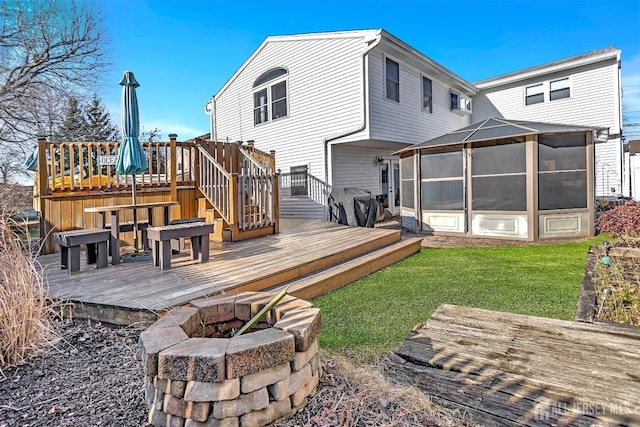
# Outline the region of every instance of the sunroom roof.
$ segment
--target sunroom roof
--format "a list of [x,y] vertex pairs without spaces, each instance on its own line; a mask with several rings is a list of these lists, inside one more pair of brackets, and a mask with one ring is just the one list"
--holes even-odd
[[516,120],[510,120],[499,118],[491,118],[443,135],[430,140],[407,147],[397,152],[399,153],[427,148],[433,148],[457,145],[467,142],[477,142],[505,138],[510,138],[535,134],[552,133],[564,133],[592,131],[596,129],[588,127]]

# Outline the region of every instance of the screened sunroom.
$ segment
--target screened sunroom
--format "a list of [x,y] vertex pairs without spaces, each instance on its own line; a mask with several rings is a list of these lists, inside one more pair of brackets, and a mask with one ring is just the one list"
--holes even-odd
[[408,147],[400,151],[401,213],[403,226],[413,231],[482,237],[517,239],[532,241],[550,238],[590,236],[594,233],[594,164],[593,128],[503,119],[489,119],[434,139]]

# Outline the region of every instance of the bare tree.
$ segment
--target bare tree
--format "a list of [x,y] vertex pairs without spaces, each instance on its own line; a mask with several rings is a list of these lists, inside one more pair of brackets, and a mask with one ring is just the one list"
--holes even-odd
[[41,102],[46,97],[66,98],[67,94],[76,94],[95,87],[103,70],[109,65],[106,57],[107,37],[102,29],[102,16],[90,3],[79,0],[33,0],[29,1],[13,0],[0,0],[0,144],[10,143],[21,144],[30,140],[48,126],[46,107]]

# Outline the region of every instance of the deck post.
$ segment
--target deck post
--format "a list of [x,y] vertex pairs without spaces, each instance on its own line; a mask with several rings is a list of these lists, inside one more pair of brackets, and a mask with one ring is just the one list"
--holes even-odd
[[280,173],[273,174],[272,183],[272,197],[273,215],[274,233],[279,233],[279,179]]
[[170,166],[171,172],[170,177],[171,201],[177,201],[177,174],[176,167],[177,169],[176,148],[176,144],[177,134],[171,134],[168,135],[170,139]]
[[48,243],[45,248],[47,234],[45,209],[46,204],[42,197],[49,194],[48,182],[48,174],[46,156],[46,136],[40,134],[37,139],[38,143],[38,162],[36,179],[37,191],[35,195],[34,208],[39,212],[39,244],[46,254],[52,249]]

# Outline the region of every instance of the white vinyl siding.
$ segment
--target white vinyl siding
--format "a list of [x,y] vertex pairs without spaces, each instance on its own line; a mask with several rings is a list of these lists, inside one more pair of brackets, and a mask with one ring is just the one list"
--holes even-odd
[[433,114],[425,115],[422,110],[423,101],[422,90],[422,74],[428,74],[428,70],[417,70],[404,63],[400,62],[400,88],[399,95],[400,103],[389,102],[385,99],[384,55],[380,49],[375,49],[368,55],[369,97],[369,123],[371,139],[408,143],[412,144],[425,141],[470,124],[469,115],[463,115],[452,113],[450,109],[450,86],[432,77],[432,92]]
[[354,187],[368,191],[375,195],[381,194],[379,168],[377,161],[378,157],[390,156],[390,151],[353,147],[348,145],[342,144],[333,147],[334,153],[334,159],[333,164],[334,168],[333,187]]
[[[363,117],[362,96],[362,55],[363,43],[361,37],[329,38],[276,41],[268,42],[245,64],[244,68],[216,99],[217,125],[216,131],[218,141],[254,140],[256,147],[264,151],[276,150],[276,168],[286,172],[291,166],[308,165],[309,173],[324,181],[324,139],[361,127]],[[287,68],[287,89],[288,117],[284,120],[277,120],[254,126],[253,84],[264,72],[277,67]],[[363,133],[352,135],[352,139],[362,139]]]
[[[609,128],[610,135],[620,133],[618,65],[614,59],[520,82],[482,90],[474,99],[473,123],[489,118],[500,117],[512,119]],[[620,189],[622,180],[622,149],[619,137],[603,143],[596,143],[595,152],[596,196],[611,196],[610,187],[614,186]],[[549,101],[547,88],[545,102],[526,106],[525,98],[526,88],[544,82],[551,88],[551,82],[558,82],[553,85],[553,89],[561,89],[566,77],[570,77],[570,97]]]
[[611,133],[615,134],[620,132],[617,106],[618,86],[613,69],[618,69],[615,63],[605,65],[582,67],[581,69],[571,70],[572,88],[571,97],[567,99],[526,106],[523,97],[525,92],[522,88],[531,86],[538,83],[542,80],[552,81],[566,77],[567,73],[562,72],[542,79],[538,78],[532,81],[526,81],[501,87],[482,90],[474,99],[474,110],[471,118],[474,123],[491,117],[502,117],[510,119],[537,121],[564,124],[611,127]]

